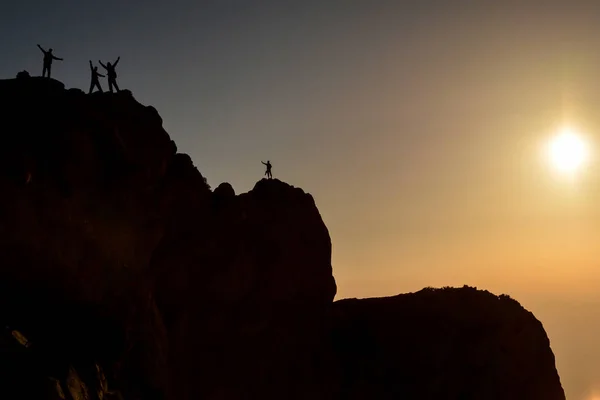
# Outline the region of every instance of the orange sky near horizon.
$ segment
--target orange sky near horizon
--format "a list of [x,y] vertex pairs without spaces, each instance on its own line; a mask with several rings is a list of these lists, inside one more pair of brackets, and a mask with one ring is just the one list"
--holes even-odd
[[[508,133],[484,137],[476,135],[445,147],[446,155],[440,162],[432,162],[430,176],[421,170],[414,175],[407,192],[407,181],[395,186],[393,177],[387,175],[380,191],[358,194],[366,205],[361,214],[345,220],[337,216],[354,214],[343,203],[316,199],[331,234],[334,247],[333,263],[338,289],[337,299],[349,297],[376,297],[416,291],[424,287],[460,286],[467,284],[499,294],[508,293],[541,320],[549,335],[567,398],[588,400],[592,389],[600,380],[600,312],[600,168],[597,141],[600,121],[593,110],[586,110],[574,101],[555,105],[554,114],[539,106],[522,107],[530,111],[518,119],[499,121],[496,129]],[[559,174],[544,152],[548,143],[560,130],[561,124],[582,126],[592,156],[588,166],[571,177]],[[549,101],[543,95],[538,102]],[[421,149],[425,154],[432,149]]]

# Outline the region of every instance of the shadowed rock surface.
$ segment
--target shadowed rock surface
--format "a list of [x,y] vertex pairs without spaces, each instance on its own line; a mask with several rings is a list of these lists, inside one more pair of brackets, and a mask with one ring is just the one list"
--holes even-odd
[[[564,399],[549,344],[541,325],[526,311],[503,299],[481,312],[470,302],[480,294],[465,295],[466,301],[452,300],[458,295],[443,291],[423,301],[421,293],[397,298],[332,302],[336,292],[331,265],[331,241],[312,196],[277,179],[259,181],[251,191],[237,196],[230,184],[221,184],[212,192],[188,155],[178,153],[155,108],[140,105],[128,91],[88,95],[52,79],[32,78],[22,74],[18,79],[0,81],[1,114],[3,125],[0,153],[0,291],[0,383],[10,398],[64,399],[293,399],[416,398]],[[469,375],[472,362],[489,365],[484,375]]]
[[343,399],[449,399],[464,400],[479,399],[504,400],[531,399],[564,400],[565,396],[559,379],[549,341],[541,323],[516,301],[507,296],[498,296],[466,286],[462,288],[424,289],[416,293],[404,294],[393,297],[356,300],[348,299],[335,302],[332,318],[332,341],[339,374],[342,378],[341,391]]

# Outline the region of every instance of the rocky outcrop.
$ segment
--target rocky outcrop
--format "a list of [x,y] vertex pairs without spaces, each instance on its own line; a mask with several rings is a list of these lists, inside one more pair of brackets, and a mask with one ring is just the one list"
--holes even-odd
[[454,399],[527,400],[532,399],[565,400],[548,338],[541,323],[516,301],[507,296],[498,296],[466,286],[462,288],[424,289],[420,292],[392,297],[359,300],[351,299],[334,302],[332,340],[340,383],[340,393],[342,399]]
[[323,320],[336,292],[330,264],[331,246],[328,233],[316,209],[313,199],[302,191],[281,182],[262,180],[250,192],[236,197],[230,189],[216,188],[212,203],[197,212],[193,231],[175,231],[171,237],[165,238],[164,247],[152,262],[152,269],[158,272],[156,291],[157,304],[171,337],[170,346],[172,381],[198,382],[197,386],[183,391],[184,385],[176,385],[178,398],[296,398],[287,391],[305,393],[317,378],[311,364],[323,336]]
[[[2,140],[0,152],[0,322],[5,329],[0,335],[0,379],[4,393],[16,393],[15,398],[114,399],[296,399],[389,398],[391,392],[413,398],[416,383],[430,386],[419,399],[435,393],[449,399],[477,379],[466,380],[468,363],[501,363],[479,384],[493,392],[530,395],[529,399],[555,399],[560,387],[558,376],[545,375],[554,365],[546,336],[527,313],[501,300],[486,319],[449,294],[446,308],[435,309],[435,301],[389,300],[333,301],[336,291],[331,264],[331,239],[311,195],[276,179],[260,180],[250,192],[238,195],[229,184],[220,184],[213,192],[188,155],[178,153],[155,108],[140,105],[128,91],[87,95],[76,89],[66,90],[61,82],[21,74],[19,79],[0,81]],[[533,384],[509,383],[498,376],[513,365]],[[533,377],[532,365],[541,370],[550,383],[543,389]],[[438,335],[425,330],[439,325],[452,334]],[[482,343],[469,348],[475,333],[481,331]],[[453,385],[444,376],[444,368],[452,369]],[[515,351],[529,345],[537,351]]]

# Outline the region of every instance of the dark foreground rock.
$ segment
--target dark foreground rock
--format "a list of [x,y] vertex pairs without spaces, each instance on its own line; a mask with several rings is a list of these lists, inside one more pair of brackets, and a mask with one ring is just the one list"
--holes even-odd
[[[541,324],[513,302],[474,292],[434,292],[424,301],[422,293],[399,298],[333,302],[336,291],[331,265],[331,240],[311,195],[278,180],[260,180],[251,191],[237,196],[229,184],[221,184],[212,192],[188,155],[178,153],[155,109],[139,104],[129,92],[86,95],[78,90],[66,90],[59,81],[24,76],[0,82],[2,141],[0,152],[0,381],[5,398],[42,399],[293,399],[416,398],[564,399],[549,344]],[[482,313],[471,301],[480,297],[490,303]]]
[[335,302],[332,320],[332,345],[337,363],[338,375],[341,379],[341,391],[343,399],[454,399],[458,400],[483,399],[541,399],[564,400],[565,396],[559,379],[549,341],[541,323],[516,301],[507,296],[498,296],[468,287],[463,288],[425,289],[419,292],[392,297],[359,300],[349,299]]

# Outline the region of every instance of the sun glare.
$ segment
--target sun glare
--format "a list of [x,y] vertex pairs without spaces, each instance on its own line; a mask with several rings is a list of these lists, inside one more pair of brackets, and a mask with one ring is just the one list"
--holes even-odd
[[550,141],[549,150],[550,159],[554,167],[560,171],[566,173],[573,173],[579,170],[585,163],[588,157],[588,149],[584,141],[581,136],[571,129],[565,128],[555,137]]

